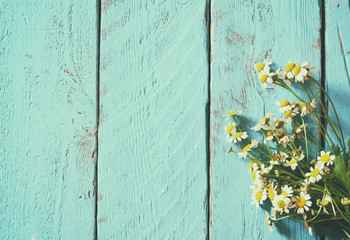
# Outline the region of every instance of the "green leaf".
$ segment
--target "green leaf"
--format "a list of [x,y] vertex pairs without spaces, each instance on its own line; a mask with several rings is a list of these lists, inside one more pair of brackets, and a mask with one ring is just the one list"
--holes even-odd
[[347,170],[347,162],[340,156],[342,155],[337,155],[334,161],[335,167],[334,165],[335,179],[337,180],[344,185],[344,186],[348,191],[349,194],[350,192],[350,172],[348,171]]

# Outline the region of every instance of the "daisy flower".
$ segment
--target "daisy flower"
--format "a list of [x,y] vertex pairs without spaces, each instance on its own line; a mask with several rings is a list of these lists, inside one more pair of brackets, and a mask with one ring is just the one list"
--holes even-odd
[[264,72],[269,72],[270,70],[270,66],[272,62],[268,62],[266,59],[261,63],[257,63],[254,65],[254,69],[258,72],[259,72],[259,73],[263,71]]
[[280,213],[281,215],[284,212],[288,214],[289,212],[289,205],[291,201],[290,198],[285,198],[284,195],[279,195],[275,196],[273,201],[272,202],[274,210],[275,211]]
[[289,160],[291,161],[286,161],[286,165],[285,163],[284,166],[289,167],[291,167],[292,170],[295,170],[298,165],[298,161],[297,163],[296,159],[292,158],[294,159]]
[[259,79],[261,83],[263,88],[266,89],[268,88],[268,83],[272,84],[275,89],[277,88],[277,85],[273,84],[273,80],[272,77],[276,74],[274,73],[265,72],[261,71],[263,72],[259,73]]
[[258,145],[258,141],[253,139],[252,139],[250,144],[246,145],[242,150],[242,152],[238,153],[238,158],[242,158],[242,156],[245,160],[246,159],[248,152],[252,150],[250,149],[256,148]]
[[248,138],[248,136],[247,132],[234,132],[236,133],[231,133],[231,138],[230,136],[227,140],[228,142],[232,142],[237,143],[237,141],[242,141],[240,140]]
[[309,181],[313,183],[317,182],[322,179],[323,169],[323,164],[319,162],[315,165],[315,168],[311,167],[309,172],[304,175],[307,177],[309,177]]
[[310,201],[311,197],[310,195],[304,192],[300,192],[300,195],[298,196],[293,197],[292,200],[295,203],[290,207],[292,208],[296,208],[298,214],[302,214],[306,211],[308,211],[312,204],[312,201]]
[[315,109],[316,109],[316,105],[317,103],[315,99],[314,99],[310,102],[312,103],[306,102],[304,102],[300,105],[301,113],[300,115],[303,116],[305,116]]
[[322,207],[323,211],[327,214],[329,215],[329,211],[328,213],[326,206],[330,203],[332,203],[332,201],[331,197],[327,194],[324,195],[322,200],[320,199],[317,200],[317,206]]
[[264,142],[265,144],[266,142],[267,141],[272,141],[274,136],[273,137],[273,132],[272,131],[268,131],[266,134],[266,138]]
[[248,166],[249,170],[248,169],[248,173],[251,173],[253,171],[257,171],[258,167],[258,164],[255,162],[251,161]]
[[226,121],[232,117],[235,116],[241,115],[243,112],[241,111],[233,111],[226,115],[227,119],[226,117]]
[[341,204],[347,206],[345,205],[350,205],[350,200],[347,198],[342,198],[341,200]]
[[266,189],[260,188],[254,190],[252,196],[251,195],[252,203],[250,204],[254,205],[255,203],[256,207],[259,207],[259,204],[262,204],[266,199],[267,198]]
[[286,64],[285,75],[286,79],[285,80],[289,86],[290,84],[291,86],[291,81],[293,81],[294,75],[292,72],[292,71],[296,65],[294,64],[296,63],[288,62],[287,66]]
[[267,211],[265,211],[266,215],[266,223],[268,227],[270,232],[274,231],[273,230],[273,228],[272,221]]
[[292,197],[293,193],[293,191],[292,187],[290,187],[286,185],[281,188],[281,192],[280,195],[286,197],[284,198],[291,197]]
[[335,158],[335,156],[330,154],[330,152],[321,151],[321,156],[318,156],[317,159],[318,160],[324,164],[328,165],[326,166],[333,165],[333,161]]
[[290,104],[288,100],[284,100],[280,102],[278,101],[276,101],[276,105],[278,105],[280,107],[279,112],[280,113],[284,113],[289,110],[292,110],[292,106],[291,108]]
[[308,64],[309,63],[305,62],[300,66],[295,66],[292,72],[293,72],[293,73],[295,77],[295,81],[298,82],[296,81],[304,83],[304,80],[307,80],[306,75],[307,77],[308,71],[306,68]]
[[254,127],[250,128],[254,130],[254,131],[258,131],[262,129],[267,130],[271,130],[269,129],[273,126],[272,125],[271,121],[275,121],[277,119],[273,117],[273,113],[269,112],[266,116],[262,117],[258,124],[257,123]]

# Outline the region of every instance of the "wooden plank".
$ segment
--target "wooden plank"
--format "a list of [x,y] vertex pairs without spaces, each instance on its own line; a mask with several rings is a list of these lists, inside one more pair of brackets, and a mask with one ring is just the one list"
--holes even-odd
[[[345,140],[347,141],[350,135],[350,126],[348,122],[350,110],[349,106],[350,96],[350,87],[349,85],[350,79],[350,7],[348,1],[334,0],[327,0],[325,5],[326,19],[325,17],[326,29],[325,35],[326,53],[326,78],[325,85],[327,93],[329,94],[337,110],[344,135]],[[333,229],[333,232],[328,235],[326,239],[346,239],[345,234],[341,234],[341,229]],[[332,120],[336,123],[336,118],[331,106],[328,102],[329,108],[329,114]],[[329,126],[328,130],[331,134],[332,139],[337,139]]]
[[249,161],[245,161],[227,153],[229,145],[225,140],[224,128],[228,125],[223,115],[235,110],[242,110],[248,120],[242,124],[246,128],[257,123],[261,117],[271,112],[279,116],[275,102],[287,99],[294,99],[282,89],[275,91],[273,89],[263,90],[256,74],[253,69],[254,63],[262,61],[266,58],[284,68],[289,61],[300,62],[306,60],[312,62],[319,71],[320,59],[320,18],[318,1],[283,1],[271,0],[251,1],[239,0],[235,1],[221,0],[214,0],[211,7],[212,17],[212,24],[211,83],[211,111],[210,132],[211,174],[210,239],[315,239],[315,237],[310,237],[304,225],[287,220],[280,223],[271,235],[266,225],[264,210],[251,205],[251,176],[247,173]]
[[205,239],[207,232],[206,199],[207,195],[205,106],[208,93],[207,29],[205,20],[206,2],[185,0],[169,1],[140,1],[106,1],[102,2],[101,81],[101,114],[99,134],[98,189],[99,198],[98,209],[98,238],[106,239]]
[[19,1],[1,0],[0,19],[0,100],[1,135],[0,152],[1,159],[0,176],[0,239],[94,239],[94,159],[95,141],[94,130],[96,126],[96,60],[97,20],[96,2],[80,0],[74,1]]

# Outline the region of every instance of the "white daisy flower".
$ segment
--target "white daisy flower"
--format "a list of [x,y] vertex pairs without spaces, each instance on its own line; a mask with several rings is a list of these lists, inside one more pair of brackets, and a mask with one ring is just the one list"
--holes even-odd
[[244,112],[240,111],[233,111],[228,114],[224,116],[227,117],[226,120],[226,121],[230,119],[231,117],[240,115]]
[[240,140],[248,138],[248,136],[247,132],[237,132],[235,133],[231,133],[231,138],[230,136],[227,140],[228,142],[232,142],[237,143],[237,141],[242,141]]
[[329,203],[332,203],[332,201],[331,197],[327,194],[325,194],[322,199],[323,200],[319,199],[318,199],[316,203],[318,205],[316,206],[322,207],[323,211],[327,214],[329,215],[329,213],[327,209],[328,208],[326,208]]
[[275,196],[273,201],[272,202],[274,210],[275,211],[279,212],[281,215],[284,212],[288,214],[289,212],[289,205],[291,201],[290,198],[285,198],[284,195],[279,195]]
[[[286,78],[289,80],[293,80],[294,76],[294,75],[292,71],[296,65],[294,64],[296,63],[288,62],[288,65],[287,63],[285,71],[286,73]],[[289,82],[290,84],[290,81]]]
[[268,88],[268,83],[272,84],[275,89],[277,88],[277,85],[274,84],[273,81],[272,77],[276,74],[275,73],[271,73],[262,71],[262,72],[259,73],[259,79],[261,83],[263,88],[266,89]]
[[322,179],[323,170],[323,166],[324,167],[322,163],[318,162],[315,166],[315,168],[311,167],[309,172],[304,175],[307,177],[309,177],[309,181],[313,183],[317,182]]
[[318,156],[317,159],[318,160],[324,164],[328,166],[331,165],[333,165],[333,161],[335,158],[335,156],[330,154],[330,152],[321,151],[321,156]]
[[289,157],[287,153],[283,152],[280,152],[280,159],[282,162],[286,162],[288,158]]
[[268,62],[266,59],[261,63],[255,63],[254,68],[255,70],[259,72],[259,73],[263,71],[264,72],[268,72],[266,73],[270,72],[270,66],[272,62]]
[[267,211],[265,211],[266,215],[266,223],[268,227],[270,232],[274,231],[273,230],[273,226],[272,221]]
[[246,145],[242,150],[242,152],[238,153],[238,158],[242,158],[242,156],[245,160],[246,159],[248,152],[252,150],[250,149],[256,148],[258,145],[258,141],[253,139],[252,139],[250,144]]
[[301,66],[295,66],[293,70],[293,74],[295,75],[295,79],[296,83],[298,81],[304,83],[304,80],[307,79],[306,77],[308,73],[308,69],[307,71],[306,67],[308,63],[304,62]]
[[251,161],[248,166],[249,170],[248,169],[248,173],[251,173],[253,171],[257,171],[257,170],[259,167],[257,163],[252,161]]
[[226,128],[225,129],[226,135],[227,133],[226,140],[228,142],[232,142],[233,138],[232,140],[232,135],[236,133],[236,128],[237,124],[235,123],[231,123],[233,124],[228,124]]
[[278,105],[280,107],[279,112],[280,113],[284,113],[289,110],[292,110],[292,108],[288,100],[284,100],[280,102],[278,101],[276,101],[276,105]]
[[255,131],[260,131],[262,129],[266,130],[270,130],[271,126],[272,128],[272,124],[271,122],[276,120],[277,119],[273,117],[273,113],[269,112],[266,116],[262,117],[258,124],[257,123],[254,127],[250,128],[253,129]]
[[255,207],[259,207],[259,204],[262,204],[266,199],[267,198],[266,189],[260,188],[254,190],[252,196],[251,195],[252,203],[251,202],[252,206],[254,204],[257,206]]
[[284,164],[284,166],[289,167],[291,167],[292,170],[295,170],[298,165],[298,161],[297,163],[296,159],[292,158],[294,159],[292,159],[288,161],[287,159],[286,164]]
[[281,192],[280,195],[282,195],[286,198],[288,197],[292,197],[293,193],[293,191],[292,187],[290,187],[287,185],[286,185],[281,188]]
[[290,207],[292,208],[296,208],[298,214],[302,214],[306,211],[308,211],[312,204],[312,201],[310,201],[311,197],[310,195],[304,192],[300,192],[300,195],[298,196],[293,197],[292,200],[295,203]]

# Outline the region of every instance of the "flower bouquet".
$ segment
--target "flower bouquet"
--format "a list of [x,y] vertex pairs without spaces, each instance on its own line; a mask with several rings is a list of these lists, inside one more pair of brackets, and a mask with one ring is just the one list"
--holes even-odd
[[[257,206],[266,202],[271,204],[271,212],[267,214],[266,222],[271,231],[274,222],[289,218],[303,223],[308,231],[312,235],[312,226],[316,227],[325,223],[330,223],[338,225],[350,239],[350,181],[349,148],[347,149],[339,119],[334,104],[319,82],[314,79],[311,73],[312,69],[309,63],[297,64],[289,62],[284,70],[271,71],[271,62],[265,61],[254,66],[258,73],[260,82],[265,89],[271,86],[276,89],[281,87],[290,92],[297,100],[282,100],[276,103],[279,108],[279,113],[283,114],[282,118],[275,118],[271,112],[265,116],[251,129],[260,133],[263,140],[253,139],[239,126],[242,120],[241,111],[233,111],[227,115],[227,119],[233,121],[225,129],[227,135],[226,140],[235,143],[238,147],[229,147],[228,152],[236,153],[239,158],[250,159],[249,171],[252,175],[252,204]],[[324,103],[326,99],[329,102],[334,112],[335,118],[334,122],[329,116],[327,109]],[[309,128],[313,126],[317,127],[322,141],[321,142]],[[296,89],[301,89],[304,97],[298,94]]]

